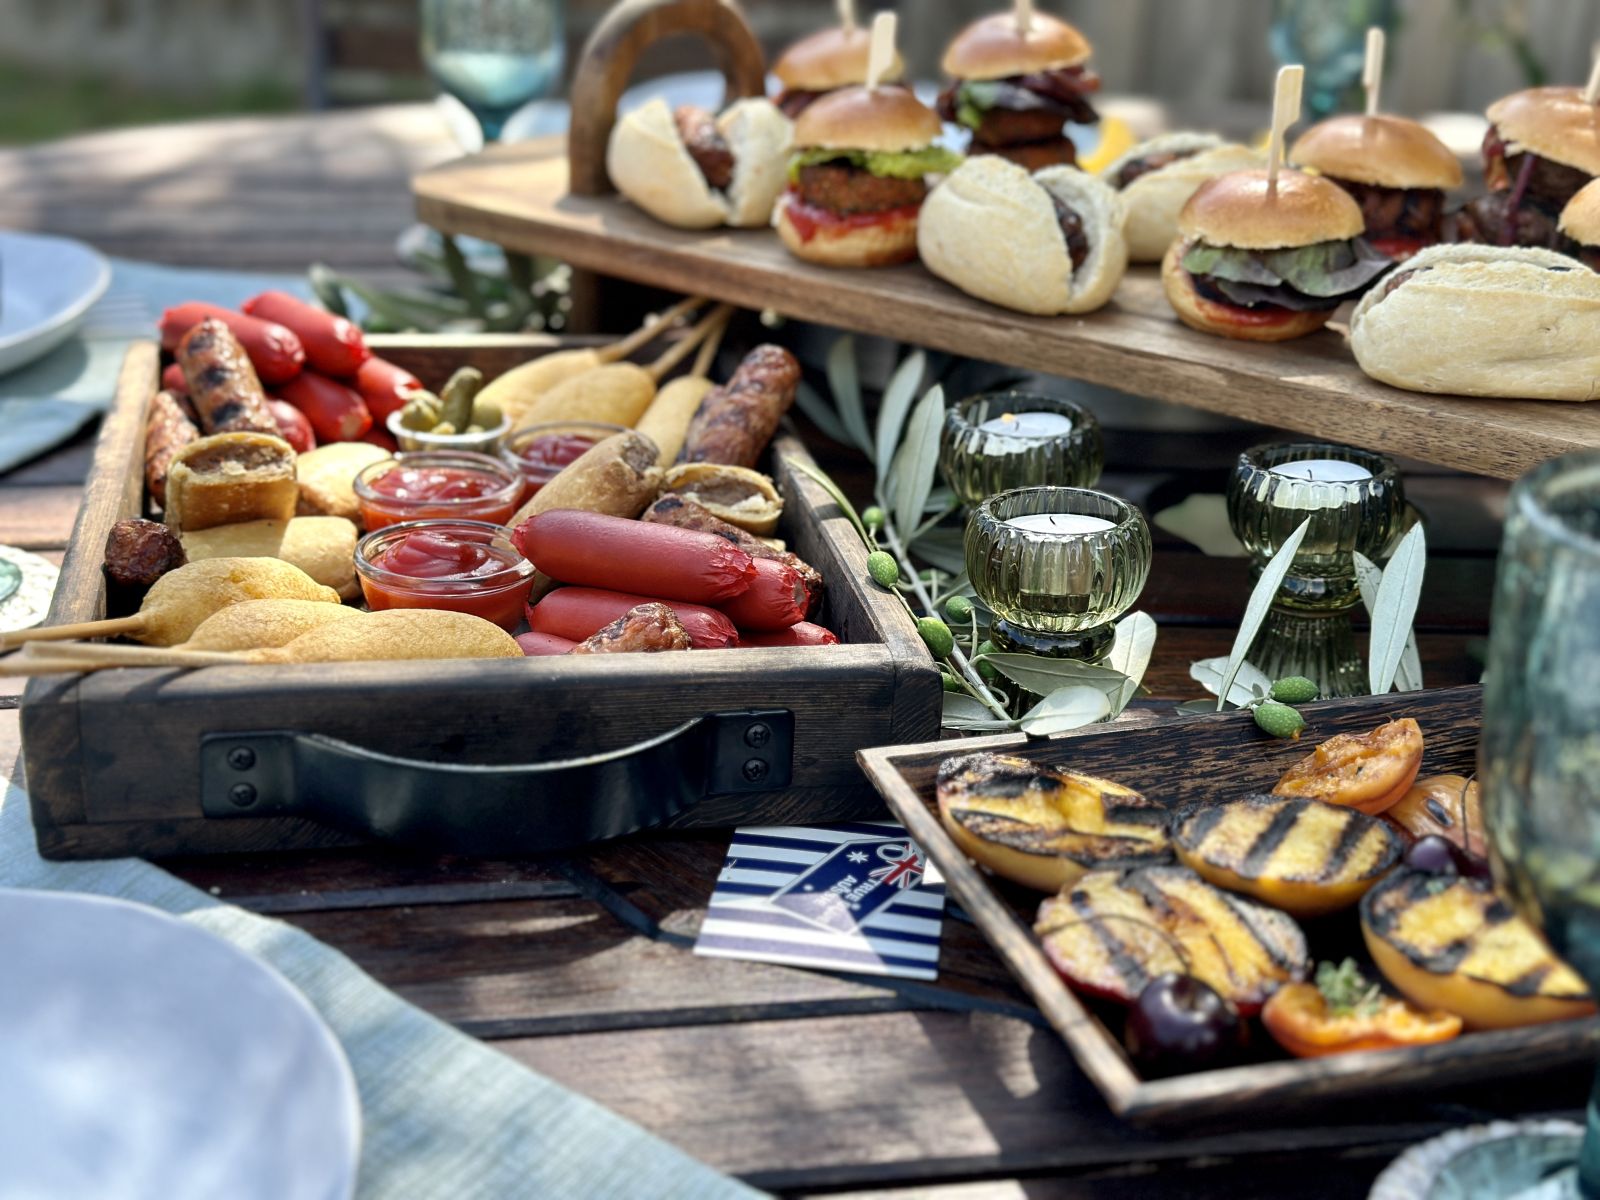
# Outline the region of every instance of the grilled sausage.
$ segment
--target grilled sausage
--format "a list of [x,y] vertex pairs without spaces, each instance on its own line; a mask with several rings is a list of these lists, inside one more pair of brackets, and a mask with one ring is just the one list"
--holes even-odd
[[186,555],[176,533],[163,524],[140,518],[122,520],[114,525],[107,539],[103,569],[107,586],[107,611],[109,616],[124,615],[136,611],[151,586],[166,573],[187,563]]
[[206,433],[250,432],[277,435],[278,427],[270,411],[260,381],[245,351],[227,325],[216,319],[207,319],[190,329],[179,341],[176,354],[188,384],[188,391]]
[[690,105],[679,105],[673,113],[679,135],[686,149],[696,164],[709,187],[718,190],[726,190],[731,184],[735,162],[732,150],[717,128],[714,116],[707,110]]
[[637,606],[572,649],[569,653],[578,655],[593,654],[687,650],[691,648],[691,640],[669,605],[653,602]]
[[785,349],[770,344],[756,347],[746,356],[730,380],[707,395],[691,421],[678,462],[710,462],[753,468],[777,428],[779,421],[793,403],[801,371],[795,358]]
[[716,534],[743,550],[754,559],[772,559],[793,569],[801,578],[810,596],[813,610],[822,597],[823,579],[820,573],[793,553],[774,549],[765,542],[742,529],[722,520],[699,504],[675,494],[668,494],[657,501],[642,516],[643,521]]
[[162,390],[157,393],[149,409],[145,433],[145,477],[147,493],[156,504],[164,505],[168,469],[174,457],[186,446],[200,437],[199,429],[185,412],[179,399],[170,391]]

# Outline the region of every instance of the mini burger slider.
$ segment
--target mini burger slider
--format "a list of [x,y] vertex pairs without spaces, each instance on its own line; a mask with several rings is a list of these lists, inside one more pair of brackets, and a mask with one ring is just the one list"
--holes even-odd
[[[822,96],[844,87],[865,84],[870,48],[870,30],[854,25],[824,29],[792,45],[771,68],[783,88],[774,102],[790,119],[797,119],[804,110]],[[897,83],[903,76],[903,62],[897,51],[882,83]]]
[[1167,295],[1182,322],[1201,331],[1243,340],[1280,342],[1322,329],[1341,302],[1356,296],[1393,264],[1364,241],[1362,210],[1352,197],[1331,180],[1285,169],[1272,184],[1266,171],[1247,171],[1221,176],[1201,186],[1183,209],[1179,221],[1180,235],[1163,260],[1162,277]]
[[1454,154],[1430,131],[1418,122],[1396,116],[1347,114],[1319,122],[1300,137],[1288,153],[1291,164],[1333,180],[1356,200],[1362,211],[1366,237],[1376,250],[1392,259],[1401,260],[1440,240],[1446,190],[1461,186],[1464,172]]
[[796,153],[789,163],[789,189],[780,197],[772,220],[789,250],[799,258],[832,266],[863,267],[905,262],[916,256],[918,214],[928,191],[925,175],[950,171],[961,157],[932,143],[943,131],[938,116],[902,87],[860,87],[841,88],[810,105],[795,124]]
[[1102,171],[1100,177],[1122,195],[1128,213],[1124,232],[1132,262],[1160,262],[1176,236],[1179,212],[1202,183],[1219,175],[1264,166],[1262,154],[1245,146],[1226,142],[1216,135],[1182,132],[1160,136],[1137,145]]
[[1595,271],[1600,272],[1600,180],[1596,180],[1578,192],[1564,210],[1560,220],[1560,232],[1562,236],[1562,252],[1578,260]]
[[987,155],[967,160],[935,189],[924,206],[917,233],[920,257],[930,271],[971,295],[1014,310],[1039,315],[1090,312],[1107,302],[1125,272],[1128,254],[1123,235],[1124,210],[1121,197],[1108,184],[1073,167],[1049,167],[1033,173],[998,156]]
[[1441,244],[1412,257],[1366,296],[1351,315],[1351,347],[1360,366],[1371,377],[1412,391],[1492,397],[1579,401],[1600,398],[1600,275],[1568,257],[1545,249]]
[[676,227],[698,229],[728,224],[745,227],[763,226],[770,220],[773,204],[783,187],[785,163],[792,143],[793,125],[769,100],[757,98],[736,101],[718,116],[688,104],[671,110],[663,99],[655,99],[622,117],[612,131],[607,150],[607,171],[618,190],[657,219]]
[[1094,124],[1099,118],[1087,97],[1100,88],[1100,78],[1085,65],[1093,52],[1090,44],[1076,28],[1045,13],[1030,13],[1024,29],[1015,12],[1008,11],[979,19],[958,34],[947,49],[940,66],[953,80],[937,100],[941,116],[972,131],[969,155],[999,154],[1031,170],[1054,165],[1075,165],[1077,151],[1063,130],[1066,123]]

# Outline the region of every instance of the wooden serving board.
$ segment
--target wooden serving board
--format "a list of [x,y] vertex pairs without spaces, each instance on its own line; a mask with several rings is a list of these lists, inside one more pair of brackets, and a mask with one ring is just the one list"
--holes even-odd
[[[1139,1078],[1121,1048],[1119,1015],[1082,1002],[1048,963],[1031,928],[1041,894],[997,880],[975,866],[952,842],[938,815],[934,783],[940,761],[953,754],[988,750],[1107,777],[1173,805],[1269,791],[1288,765],[1333,734],[1367,731],[1386,720],[1411,715],[1425,735],[1424,774],[1475,773],[1482,690],[1474,686],[1401,696],[1369,697],[1305,706],[1309,727],[1299,742],[1276,741],[1258,731],[1248,713],[1236,712],[1143,726],[1107,727],[1043,741],[1014,735],[862,751],[859,760],[894,812],[943,872],[952,893],[989,940],[1116,1113],[1137,1123],[1186,1122],[1268,1112],[1283,1120],[1334,1102],[1533,1075],[1556,1067],[1591,1062],[1600,1043],[1600,1018],[1500,1031],[1465,1033],[1446,1044],[1300,1060],[1282,1057],[1258,1025],[1253,1042],[1263,1062],[1151,1081]],[[1306,925],[1312,956],[1319,960],[1362,953],[1353,912]]]
[[419,219],[446,232],[482,237],[513,249],[552,255],[583,269],[828,325],[1068,378],[1489,476],[1512,479],[1551,456],[1600,446],[1600,404],[1467,399],[1408,393],[1371,380],[1360,371],[1337,331],[1278,345],[1256,345],[1203,335],[1179,324],[1169,307],[1154,268],[1132,269],[1107,308],[1085,317],[1031,318],[969,298],[914,264],[885,269],[841,270],[806,264],[790,256],[771,230],[684,231],[662,225],[617,195],[571,195],[565,142],[558,137],[497,148],[426,171],[413,181]]

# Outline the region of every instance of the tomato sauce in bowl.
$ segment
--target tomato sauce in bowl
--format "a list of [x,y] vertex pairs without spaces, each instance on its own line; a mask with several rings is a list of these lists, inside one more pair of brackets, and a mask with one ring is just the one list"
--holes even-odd
[[369,532],[397,523],[428,519],[462,519],[502,524],[511,518],[522,498],[523,477],[499,460],[487,455],[462,452],[415,452],[370,464],[355,477],[354,489],[360,505],[363,522]]
[[397,523],[367,534],[357,546],[356,569],[368,607],[374,611],[395,608],[430,608],[469,613],[491,621],[509,632],[521,622],[535,569],[513,546],[504,526],[481,521],[439,519]]

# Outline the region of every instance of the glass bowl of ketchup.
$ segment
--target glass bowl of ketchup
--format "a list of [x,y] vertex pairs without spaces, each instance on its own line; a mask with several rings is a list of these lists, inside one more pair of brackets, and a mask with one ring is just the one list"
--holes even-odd
[[497,458],[479,453],[435,451],[407,453],[373,463],[359,471],[353,483],[366,530],[373,531],[399,522],[451,518],[505,524],[520,505],[524,478]]
[[507,530],[501,525],[474,520],[432,519],[391,524],[362,538],[356,549],[356,569],[368,607],[373,611],[397,608],[432,608],[467,613],[487,619],[509,632],[521,622],[536,570],[512,545]]
[[560,472],[598,442],[625,430],[623,426],[598,422],[569,422],[540,423],[520,428],[507,438],[500,451],[503,460],[522,475],[526,483],[525,497],[531,497]]

